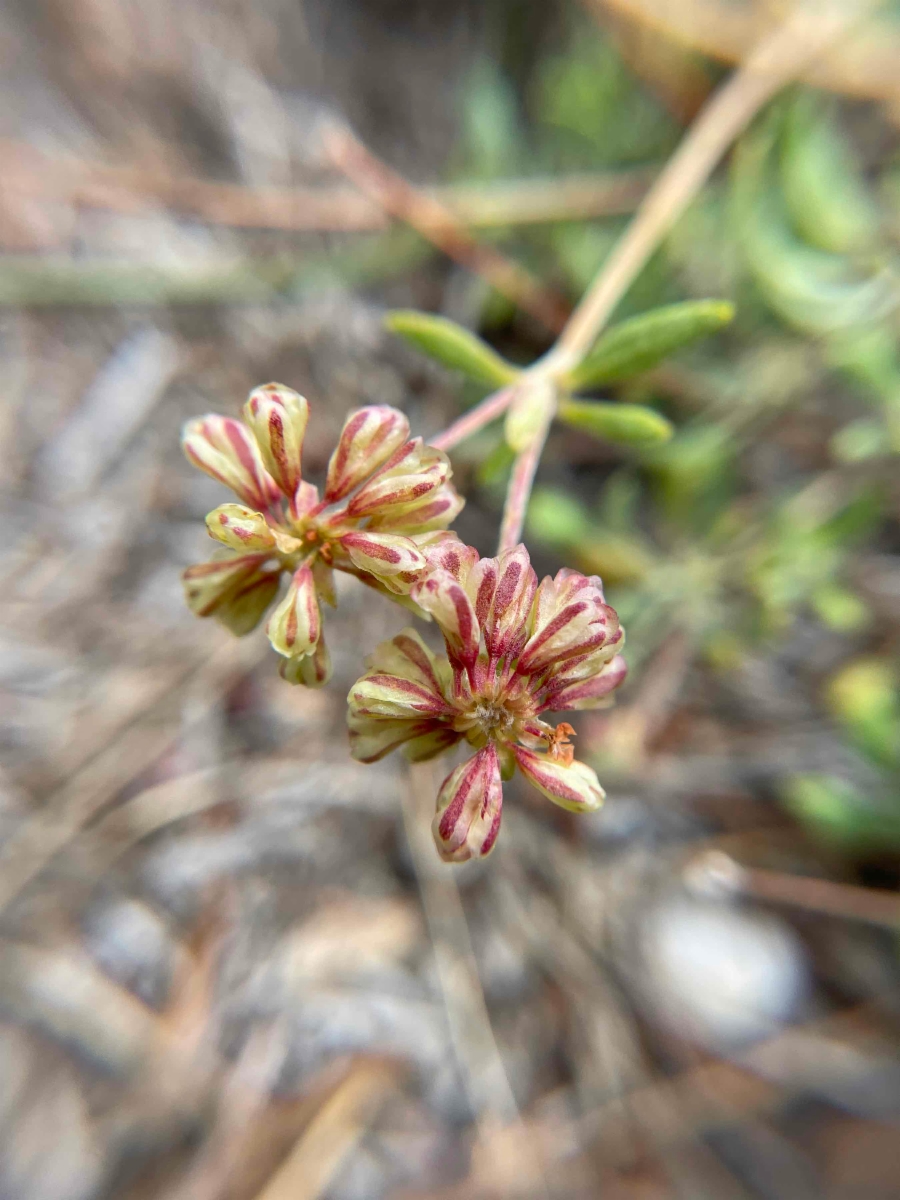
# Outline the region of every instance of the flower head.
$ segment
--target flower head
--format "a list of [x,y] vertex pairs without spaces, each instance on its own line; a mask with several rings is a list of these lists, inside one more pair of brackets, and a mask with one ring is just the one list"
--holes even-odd
[[290,682],[318,686],[330,676],[330,659],[322,636],[321,601],[335,605],[333,570],[342,570],[395,597],[406,598],[427,563],[424,551],[454,537],[443,532],[464,505],[450,481],[451,470],[446,454],[410,437],[409,422],[400,411],[382,405],[363,408],[349,414],[328,468],[323,498],[302,476],[302,449],[309,407],[305,398],[283,385],[272,383],[253,389],[244,407],[244,422],[212,414],[187,422],[181,440],[188,460],[234,491],[240,503],[223,504],[206,517],[209,534],[222,545],[214,560],[189,567],[182,575],[188,604],[197,616],[214,616],[239,636],[255,628],[276,596],[283,574],[290,575],[289,589],[270,616],[267,629],[270,642],[284,659],[281,673]]
[[600,579],[565,569],[539,583],[524,545],[488,560],[457,541],[426,549],[430,567],[411,588],[411,598],[435,619],[444,637],[447,657],[435,656],[412,629],[377,647],[367,663],[368,671],[350,690],[348,715],[352,754],[363,762],[375,761],[400,745],[413,762],[427,759],[464,740],[477,752],[449,775],[441,786],[433,831],[440,854],[450,862],[488,854],[499,831],[502,798],[500,778],[509,778],[517,768],[543,795],[571,811],[593,811],[605,797],[593,769],[575,760],[571,724],[547,724],[542,713],[606,706],[627,672],[620,652],[625,639],[615,611],[605,603]]

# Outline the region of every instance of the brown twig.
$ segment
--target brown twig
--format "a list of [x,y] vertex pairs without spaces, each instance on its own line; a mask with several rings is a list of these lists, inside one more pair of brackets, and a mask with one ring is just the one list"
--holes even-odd
[[564,327],[569,310],[564,300],[543,285],[523,267],[507,258],[492,247],[476,242],[456,215],[441,203],[415,187],[374,155],[346,128],[332,125],[322,133],[325,149],[333,164],[367,194],[377,200],[387,212],[404,221],[455,261],[482,277],[492,286],[556,334]]
[[[381,203],[349,187],[252,188],[248,186],[173,174],[156,169],[81,160],[56,162],[22,142],[0,140],[0,150],[6,167],[0,197],[9,203],[12,215],[45,199],[136,214],[156,204],[223,226],[303,232],[379,232],[389,225],[389,216]],[[516,179],[487,184],[434,186],[421,190],[425,196],[448,210],[458,222],[470,227],[486,228],[578,220],[632,212],[646,192],[657,172],[650,167],[548,179]]]
[[745,867],[721,850],[711,850],[689,863],[684,874],[691,884],[704,890],[714,888],[746,895],[768,903],[783,904],[822,914],[895,929],[900,928],[900,895],[886,891],[835,882],[830,880],[755,867]]

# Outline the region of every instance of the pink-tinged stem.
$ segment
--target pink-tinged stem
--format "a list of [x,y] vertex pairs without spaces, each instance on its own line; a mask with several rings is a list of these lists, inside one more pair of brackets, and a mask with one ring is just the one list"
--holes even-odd
[[445,450],[450,449],[502,415],[512,401],[514,388],[505,388],[488,397],[449,426],[446,430],[434,437],[428,439],[428,444],[438,449]]
[[541,425],[527,448],[519,454],[514,464],[505,502],[499,542],[498,553],[513,549],[520,542],[527,508],[534,479],[554,413],[552,408],[548,407]]

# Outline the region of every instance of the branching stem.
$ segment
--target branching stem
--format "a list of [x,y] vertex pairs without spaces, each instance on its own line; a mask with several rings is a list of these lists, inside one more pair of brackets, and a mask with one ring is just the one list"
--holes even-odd
[[[761,40],[742,65],[708,101],[642,203],[635,216],[565,326],[552,350],[534,367],[535,372],[556,379],[578,365],[593,344],[615,308],[641,270],[708,179],[727,150],[764,104],[831,46],[880,1],[808,0],[798,5],[775,31]],[[510,481],[501,528],[500,549],[507,549],[519,541],[530,492],[556,402],[550,394],[548,416],[534,442],[517,457]]]
[[549,406],[545,412],[544,419],[528,447],[517,456],[514,464],[505,502],[499,542],[498,553],[513,549],[521,539],[525,517],[535,475],[555,411],[555,407]]
[[445,451],[450,449],[501,416],[509,406],[514,393],[514,388],[504,388],[488,397],[449,426],[446,430],[429,440],[430,445]]

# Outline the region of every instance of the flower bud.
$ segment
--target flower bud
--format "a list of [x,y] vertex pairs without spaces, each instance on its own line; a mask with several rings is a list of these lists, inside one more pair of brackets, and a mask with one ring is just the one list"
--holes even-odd
[[404,414],[389,406],[371,406],[357,410],[349,415],[341,433],[339,441],[329,463],[325,492],[325,501],[330,504],[345,497],[387,462],[396,451],[407,442],[409,435],[409,424]]
[[372,763],[379,760],[398,747],[405,744],[412,748],[411,761],[420,761],[433,756],[459,741],[462,736],[431,718],[424,718],[420,720],[373,718],[355,713],[351,710],[348,717],[350,747],[353,758],[364,763]]
[[262,515],[244,506],[232,503],[220,506],[207,515],[206,523],[210,536],[232,549],[245,552],[274,550],[276,542],[272,532]]
[[459,862],[487,855],[495,843],[501,823],[502,793],[499,760],[493,743],[489,743],[470,759],[455,769],[442,784],[437,801],[437,812],[431,827],[439,853],[446,862]]
[[481,559],[472,569],[467,582],[467,592],[473,600],[477,619],[484,633],[486,647],[492,658],[516,657],[526,639],[526,620],[530,612],[537,585],[537,578],[524,545],[520,545],[494,559]]
[[449,480],[426,496],[417,504],[382,513],[374,512],[369,526],[372,530],[416,533],[443,530],[452,523],[465,505],[465,499],[459,495]]
[[435,569],[411,588],[410,596],[419,606],[433,617],[444,635],[448,650],[464,665],[472,666],[477,658],[480,644],[480,631],[473,606],[464,587],[447,570]]
[[212,615],[236,636],[244,636],[256,628],[268,608],[277,595],[281,573],[280,569],[266,570],[261,568],[253,577],[228,596]]
[[319,504],[319,496],[318,489],[312,484],[306,481],[301,481],[298,486],[293,496],[291,504],[293,515],[298,518],[302,518],[308,515],[310,511]]
[[189,461],[229,488],[253,510],[266,510],[280,498],[278,488],[264,466],[256,443],[250,432],[241,422],[214,413],[186,422],[182,436],[182,446]]
[[295,572],[286,596],[271,615],[267,629],[269,640],[275,650],[287,658],[302,656],[309,653],[317,644],[321,629],[320,610],[312,571],[308,564],[303,564]]
[[268,558],[267,554],[249,554],[237,558],[233,557],[196,564],[187,568],[182,575],[187,604],[194,614],[201,617],[212,615],[231,595],[252,581]]
[[372,476],[351,499],[348,505],[348,514],[355,518],[402,513],[418,507],[426,497],[432,497],[447,480],[451,472],[449,461],[442,451],[423,445],[421,438],[416,438],[401,446],[377,473]]
[[624,680],[627,674],[627,666],[624,658],[617,654],[612,660],[604,665],[594,674],[586,678],[574,680],[562,686],[554,686],[555,680],[547,687],[547,707],[555,711],[594,709],[611,703],[610,695]]
[[519,668],[522,673],[537,673],[554,664],[571,657],[586,654],[615,636],[619,629],[618,620],[614,610],[605,604],[599,579],[564,569],[554,579],[545,578],[538,588],[534,603],[533,632],[521,654]]
[[427,684],[401,676],[371,670],[355,684],[348,697],[348,704],[351,713],[361,716],[388,718],[406,718],[446,716],[452,711],[442,695]]
[[322,686],[330,680],[332,672],[331,658],[324,639],[322,636],[311,653],[301,656],[283,659],[279,668],[280,676],[291,684],[317,688]]
[[356,530],[344,535],[340,540],[355,566],[361,570],[377,576],[391,576],[406,572],[420,572],[426,565],[426,559],[409,539],[396,534],[373,532],[366,530]]
[[292,499],[301,481],[301,456],[309,409],[308,401],[293,390],[276,383],[270,383],[253,389],[244,407],[244,416],[256,440],[265,466],[283,493]]
[[568,810],[575,812],[594,811],[602,805],[605,795],[594,771],[586,765],[575,760],[568,763],[549,754],[540,754],[521,746],[515,746],[513,750],[518,766],[527,780],[551,801]]

